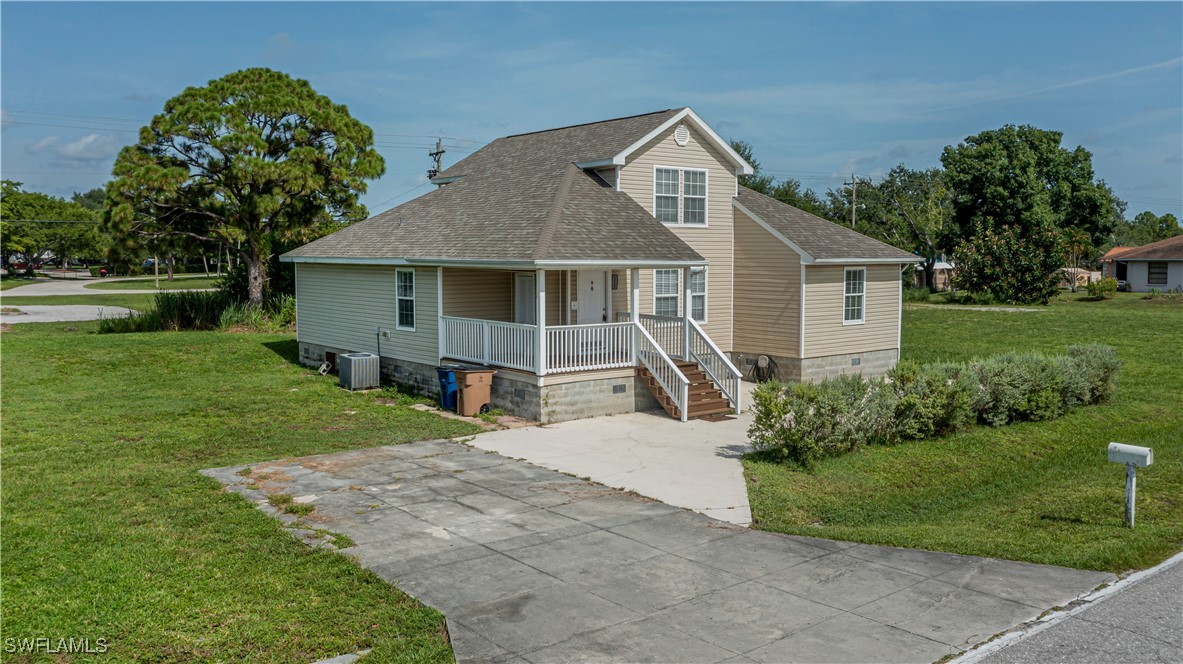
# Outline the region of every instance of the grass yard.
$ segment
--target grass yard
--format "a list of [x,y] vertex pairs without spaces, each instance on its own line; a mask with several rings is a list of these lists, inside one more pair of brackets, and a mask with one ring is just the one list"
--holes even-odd
[[111,660],[181,660],[306,662],[372,647],[374,661],[436,662],[452,660],[440,613],[422,606],[340,554],[312,549],[290,537],[280,523],[196,472],[205,468],[472,433],[475,426],[402,407],[377,405],[375,394],[352,394],[295,363],[296,344],[290,335],[247,335],[213,332],[95,335],[95,323],[21,325],[3,335],[3,564],[1,617],[5,637],[107,638]]
[[[118,280],[111,281],[105,280],[99,280],[86,284],[86,288],[96,290],[146,290],[155,288],[155,281],[152,277],[144,279]],[[160,280],[160,290],[199,289],[208,289],[216,287],[217,277],[188,277],[178,278],[171,282],[162,276]]]
[[0,291],[5,291],[29,284],[36,283],[41,280],[36,278],[16,277],[5,277],[0,280]]
[[57,295],[35,296],[22,296],[18,294],[5,294],[2,299],[4,305],[17,307],[24,305],[89,305],[125,307],[139,311],[149,310],[154,304],[156,295],[152,293],[131,294],[115,293],[108,294],[98,293],[92,295]]
[[[993,429],[984,426],[940,440],[872,447],[851,455],[822,461],[811,474],[770,462],[744,461],[755,525],[766,530],[896,546],[921,548],[1117,572],[1153,565],[1183,548],[1183,305],[1162,300],[1142,300],[1139,294],[1121,294],[1109,301],[1059,301],[1038,312],[975,311],[943,306],[904,307],[902,356],[922,361],[960,360],[1012,351],[1060,352],[1073,343],[1097,341],[1113,345],[1124,363],[1117,393],[1109,404],[1079,408],[1058,420]],[[1107,462],[1106,445],[1113,441],[1153,447],[1155,464],[1138,472],[1136,529],[1123,527],[1124,466]]]

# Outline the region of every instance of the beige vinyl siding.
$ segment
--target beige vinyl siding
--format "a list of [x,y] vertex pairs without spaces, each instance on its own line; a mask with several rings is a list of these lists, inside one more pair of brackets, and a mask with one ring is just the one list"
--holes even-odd
[[[673,127],[635,152],[620,173],[620,187],[652,215],[654,208],[654,166],[707,169],[707,227],[691,225],[671,225],[667,226],[708,261],[707,284],[707,322],[702,327],[723,351],[732,350],[733,224],[732,202],[736,189],[734,167],[721,152],[711,145],[708,138],[687,123],[692,138],[686,146],[678,146],[673,137]],[[640,276],[642,313],[653,313],[653,269],[641,269]]]
[[513,322],[513,273],[504,271],[472,269],[466,268],[443,268],[443,306],[445,315],[451,316],[509,322]]
[[330,265],[301,263],[296,265],[297,281],[297,336],[300,341],[356,352],[377,352],[377,327],[390,331],[390,339],[381,339],[382,356],[431,364],[438,362],[437,268],[415,268],[415,331],[396,330],[395,266]]
[[735,210],[735,259],[736,265],[734,307],[734,350],[738,352],[793,357],[800,357],[800,258],[798,254],[769,233],[741,211]]
[[[806,267],[805,336],[805,358],[897,348],[897,336],[899,328],[900,290],[900,265],[862,265],[852,263],[848,265],[821,266],[811,265]],[[866,267],[864,323],[843,325],[844,287],[844,270],[848,267]]]

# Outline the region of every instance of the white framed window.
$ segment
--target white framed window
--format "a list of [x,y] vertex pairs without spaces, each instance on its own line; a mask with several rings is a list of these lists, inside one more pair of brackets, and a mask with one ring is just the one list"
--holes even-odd
[[678,169],[657,168],[655,172],[655,216],[660,222],[678,224],[679,216],[679,173]]
[[396,269],[396,329],[411,331],[415,331],[415,273],[413,269]]
[[864,322],[865,308],[866,268],[845,268],[844,273],[844,301],[843,324],[860,324]]
[[674,317],[678,316],[679,302],[679,269],[659,269],[654,271],[654,314],[658,316],[665,316]]
[[707,222],[707,205],[708,171],[703,169],[678,168],[665,166],[654,166],[654,216],[660,221],[667,224],[675,224],[705,226]]
[[706,267],[691,269],[690,279],[691,317],[696,321],[700,323],[706,323],[707,301],[707,280]]

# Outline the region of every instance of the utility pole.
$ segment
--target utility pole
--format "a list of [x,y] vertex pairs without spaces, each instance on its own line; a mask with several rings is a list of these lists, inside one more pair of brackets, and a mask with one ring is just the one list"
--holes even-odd
[[428,178],[435,178],[442,170],[442,156],[447,151],[443,149],[442,143],[442,139],[437,138],[436,146],[434,151],[428,153],[433,160],[433,167],[428,170]]
[[857,177],[853,172],[852,175],[851,182],[843,183],[850,186],[852,190],[851,215],[851,227],[853,230],[856,226],[857,196]]

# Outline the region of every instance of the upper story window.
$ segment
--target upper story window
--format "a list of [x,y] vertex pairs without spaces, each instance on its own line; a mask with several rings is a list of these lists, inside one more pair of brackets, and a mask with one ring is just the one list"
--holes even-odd
[[397,269],[396,274],[396,297],[397,301],[396,322],[396,328],[402,330],[415,331],[415,273],[413,269]]
[[863,323],[865,314],[865,300],[866,272],[865,268],[845,268],[844,273],[844,305],[843,324],[850,324]]
[[667,224],[707,225],[707,171],[703,169],[688,169],[664,167],[656,167],[654,182],[654,216],[660,221]]

